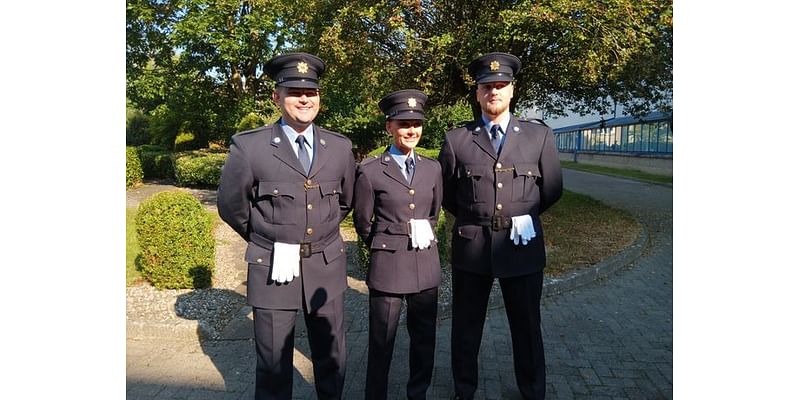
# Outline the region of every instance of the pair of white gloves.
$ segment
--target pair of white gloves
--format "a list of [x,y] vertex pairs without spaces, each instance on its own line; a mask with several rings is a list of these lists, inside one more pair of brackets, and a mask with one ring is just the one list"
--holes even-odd
[[412,247],[420,249],[425,249],[429,247],[435,238],[429,221],[425,219],[412,219],[409,221],[410,229],[410,235],[412,243]]
[[286,283],[290,282],[296,277],[300,275],[300,244],[290,244],[275,242],[273,249],[274,255],[273,259],[271,279],[279,283]]
[[527,245],[536,235],[535,229],[533,225],[531,216],[526,214],[527,215],[516,216],[512,217],[512,226],[510,230],[510,238],[514,243],[515,245],[519,245],[520,241],[521,241],[523,245]]

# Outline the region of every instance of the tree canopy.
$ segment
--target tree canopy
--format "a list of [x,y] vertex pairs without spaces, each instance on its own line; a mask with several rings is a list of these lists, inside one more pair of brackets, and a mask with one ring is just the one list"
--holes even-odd
[[272,56],[291,51],[306,51],[322,57],[328,68],[322,80],[322,110],[317,122],[351,137],[358,146],[370,147],[381,140],[383,122],[376,104],[380,98],[393,90],[417,88],[429,95],[429,107],[451,107],[467,100],[474,106],[474,84],[465,69],[471,60],[484,53],[502,51],[518,55],[524,66],[517,77],[514,106],[516,110],[535,106],[554,116],[568,111],[609,113],[614,100],[632,115],[670,107],[672,92],[672,1],[649,0],[534,0],[468,2],[449,0],[309,0],[301,2],[282,0],[127,0],[127,95],[130,102],[150,115],[158,115],[161,122],[149,125],[169,141],[170,133],[185,129],[193,131],[200,141],[226,141],[242,118],[254,112],[273,120],[277,111],[270,101],[272,83],[262,67]]

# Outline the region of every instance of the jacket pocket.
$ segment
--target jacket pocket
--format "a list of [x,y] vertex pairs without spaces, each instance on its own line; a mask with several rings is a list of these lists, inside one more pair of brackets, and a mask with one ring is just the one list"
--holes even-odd
[[345,251],[345,245],[340,236],[330,244],[323,250],[323,254],[326,264],[331,264],[335,260],[344,255]]
[[320,182],[319,186],[321,198],[320,205],[320,216],[325,220],[335,219],[338,223],[339,213],[339,197],[341,193],[341,184],[338,180],[336,181]]
[[389,235],[376,235],[372,240],[370,246],[371,251],[385,251],[394,252],[398,250],[405,250],[408,246],[409,239],[407,236]]
[[266,249],[252,243],[248,243],[245,254],[245,260],[250,264],[257,264],[267,266],[271,266],[272,249]]
[[514,175],[512,189],[512,201],[517,202],[539,202],[538,180],[542,177],[537,163],[514,163]]
[[489,168],[480,164],[465,164],[460,167],[459,175],[461,179],[459,179],[458,192],[459,197],[471,199],[471,202],[479,203],[480,202],[487,202],[490,198],[493,199],[493,193],[483,193],[488,189],[493,190],[491,179],[492,177]]
[[481,230],[481,226],[477,225],[461,225],[463,226],[458,226],[454,228],[455,234],[459,237],[464,239],[471,240],[475,239],[478,234]]
[[262,214],[265,222],[278,225],[293,224],[298,220],[293,209],[298,208],[294,200],[299,197],[302,189],[301,184],[296,183],[276,182],[269,182],[263,181],[258,183],[256,201],[256,206]]

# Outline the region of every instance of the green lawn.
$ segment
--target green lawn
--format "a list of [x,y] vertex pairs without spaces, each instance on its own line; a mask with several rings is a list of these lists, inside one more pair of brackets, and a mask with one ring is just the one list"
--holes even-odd
[[648,173],[639,170],[616,168],[591,165],[567,161],[561,161],[561,166],[565,168],[601,174],[625,177],[643,181],[668,184],[672,184],[672,176],[661,175]]

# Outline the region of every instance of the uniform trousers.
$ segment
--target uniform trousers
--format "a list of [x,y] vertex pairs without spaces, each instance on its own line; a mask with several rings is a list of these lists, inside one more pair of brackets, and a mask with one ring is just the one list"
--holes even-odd
[[430,385],[433,373],[438,304],[438,286],[417,293],[401,294],[393,294],[370,289],[369,338],[367,375],[365,392],[367,400],[382,400],[387,398],[388,378],[403,298],[407,305],[407,327],[410,339],[409,369],[410,375],[407,384],[407,399],[425,399],[427,390]]
[[[255,399],[277,399],[288,400],[292,398],[293,360],[296,315],[299,310],[293,309],[288,310],[268,309],[253,307],[254,317],[254,328],[257,357]],[[308,331],[308,336],[315,381],[315,388],[319,399],[341,399],[345,374],[345,364],[346,356],[344,324],[344,296],[342,295],[309,313],[304,306],[303,313]]]
[[[541,330],[540,303],[543,280],[543,272],[499,279],[511,335],[514,366],[517,384],[523,399],[544,399],[545,391],[545,362]],[[451,358],[456,398],[461,399],[472,399],[477,388],[478,378],[478,358],[486,315],[488,300],[494,278],[488,275],[475,274],[454,268],[452,276],[453,310],[451,338]]]

